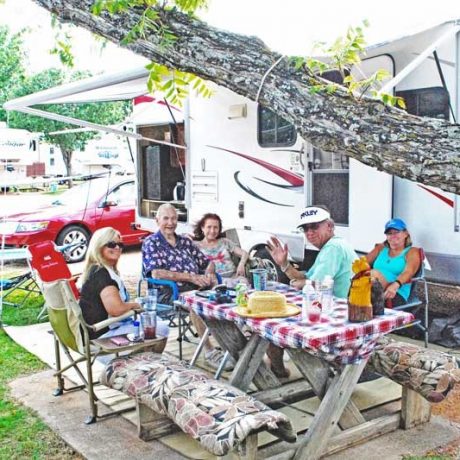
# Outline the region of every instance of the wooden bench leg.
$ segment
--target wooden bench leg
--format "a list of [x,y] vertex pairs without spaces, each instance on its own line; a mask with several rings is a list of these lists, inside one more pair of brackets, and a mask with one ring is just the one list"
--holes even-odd
[[179,427],[167,417],[156,413],[146,405],[141,402],[136,398],[137,425],[139,438],[145,441],[150,441],[175,432],[179,431]]
[[431,406],[429,402],[425,400],[422,396],[407,387],[402,387],[401,412],[401,428],[405,429],[409,429],[420,424],[428,422],[430,420],[431,412]]
[[257,456],[258,441],[258,437],[257,433],[248,436],[242,444],[240,448],[240,458],[243,460],[256,460]]

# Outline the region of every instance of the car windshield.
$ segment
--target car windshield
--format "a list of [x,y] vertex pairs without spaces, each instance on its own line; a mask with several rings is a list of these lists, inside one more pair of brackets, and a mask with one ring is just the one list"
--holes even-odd
[[87,181],[64,192],[56,199],[54,200],[52,204],[57,205],[69,206],[78,205],[87,202],[92,202],[102,196],[107,192],[110,187],[108,179],[92,179],[94,180]]

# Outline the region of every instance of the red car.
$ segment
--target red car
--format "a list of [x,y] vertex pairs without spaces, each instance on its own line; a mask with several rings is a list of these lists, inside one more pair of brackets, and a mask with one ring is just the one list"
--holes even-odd
[[52,240],[58,245],[68,245],[81,242],[81,245],[65,252],[70,262],[77,262],[83,259],[87,250],[87,246],[93,232],[102,227],[111,226],[119,231],[126,245],[138,245],[143,237],[148,236],[149,232],[134,229],[132,225],[135,221],[135,200],[136,192],[134,180],[118,178],[110,181],[106,178],[97,178],[74,187],[61,194],[49,205],[41,207],[32,211],[8,215],[0,224],[0,234],[5,234],[5,247],[21,247],[46,240]]

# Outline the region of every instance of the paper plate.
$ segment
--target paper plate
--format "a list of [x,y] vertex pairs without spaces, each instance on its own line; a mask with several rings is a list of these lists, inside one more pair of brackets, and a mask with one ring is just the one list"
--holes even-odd
[[287,303],[284,311],[270,313],[269,316],[265,314],[264,315],[253,313],[248,313],[247,308],[238,306],[233,309],[237,314],[243,317],[256,318],[279,318],[293,316],[299,314],[302,310],[294,304]]

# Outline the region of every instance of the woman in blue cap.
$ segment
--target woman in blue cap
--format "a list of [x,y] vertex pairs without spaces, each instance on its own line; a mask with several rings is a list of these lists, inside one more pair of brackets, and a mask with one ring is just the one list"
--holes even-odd
[[366,256],[368,261],[372,268],[372,276],[380,281],[384,290],[384,297],[387,301],[387,305],[394,307],[407,303],[411,289],[411,280],[420,267],[421,261],[419,248],[412,247],[412,242],[405,222],[399,218],[394,218],[386,223],[385,228],[386,241],[382,243],[377,244],[371,252]]

